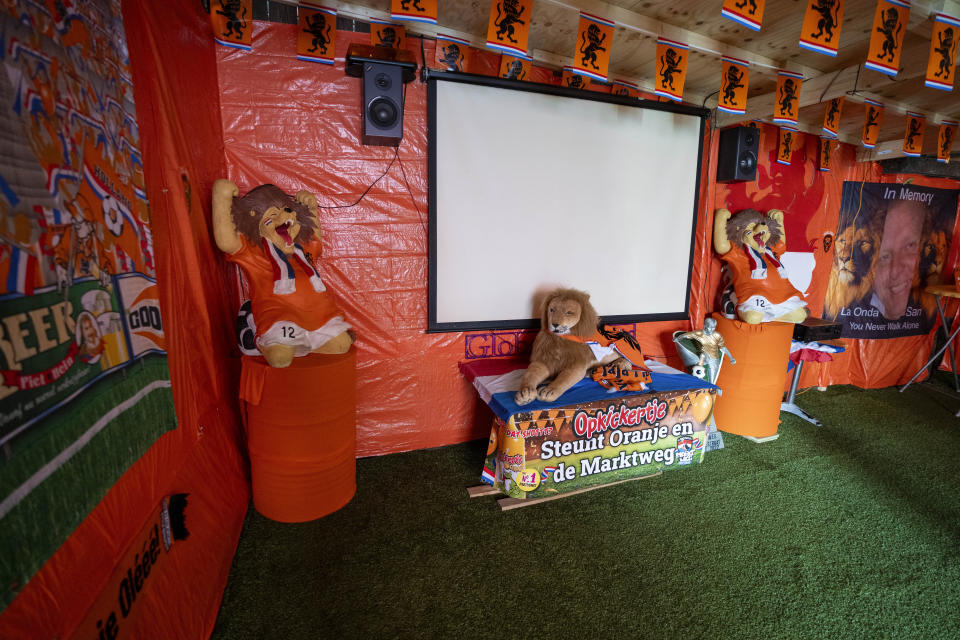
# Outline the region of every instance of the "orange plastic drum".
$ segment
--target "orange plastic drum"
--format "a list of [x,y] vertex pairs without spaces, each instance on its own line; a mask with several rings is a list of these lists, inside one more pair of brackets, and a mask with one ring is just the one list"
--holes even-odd
[[716,330],[722,335],[727,346],[736,360],[736,364],[724,363],[716,383],[722,390],[715,403],[714,416],[719,430],[756,439],[771,438],[777,435],[781,403],[783,395],[794,325],[789,323],[772,322],[753,325],[714,314],[717,324]]
[[322,517],[344,506],[352,499],[356,489],[356,348],[352,347],[348,353],[341,355],[310,355],[294,359],[290,367],[279,369],[270,367],[261,357],[244,357],[241,376],[240,397],[247,403],[248,437],[254,507],[265,517],[282,522],[304,522]]

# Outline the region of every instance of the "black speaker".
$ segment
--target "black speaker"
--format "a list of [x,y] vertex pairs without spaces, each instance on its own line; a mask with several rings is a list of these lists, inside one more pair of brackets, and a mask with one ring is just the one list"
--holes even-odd
[[408,51],[389,48],[360,45],[351,45],[346,56],[346,71],[348,75],[362,77],[363,89],[362,99],[363,115],[362,143],[366,145],[379,145],[398,146],[403,136],[403,85],[413,79],[417,65]]
[[756,179],[760,133],[758,129],[746,126],[728,128],[720,132],[716,181],[721,182],[751,181]]

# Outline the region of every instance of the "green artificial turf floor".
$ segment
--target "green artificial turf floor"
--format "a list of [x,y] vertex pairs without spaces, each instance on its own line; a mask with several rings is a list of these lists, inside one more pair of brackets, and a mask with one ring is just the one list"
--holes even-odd
[[777,441],[758,444],[724,433],[725,449],[709,452],[702,465],[502,513],[494,497],[468,498],[466,488],[478,485],[487,440],[357,461],[358,494],[345,508],[322,519],[304,524],[279,524],[249,510],[213,636],[216,640],[354,638],[542,639],[547,638],[825,638],[960,639],[960,418],[955,417],[960,401],[943,393],[944,376],[931,384],[869,392],[846,386],[801,392],[796,403],[825,422],[821,429],[783,412]]

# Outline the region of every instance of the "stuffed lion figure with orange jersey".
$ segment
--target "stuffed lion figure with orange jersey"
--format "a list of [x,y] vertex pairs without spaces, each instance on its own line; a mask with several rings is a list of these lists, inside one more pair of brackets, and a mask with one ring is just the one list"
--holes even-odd
[[[614,331],[599,325],[599,318],[586,292],[561,287],[549,293],[544,299],[541,311],[541,329],[534,341],[529,365],[522,379],[520,389],[515,393],[514,401],[521,406],[536,400],[552,403],[571,387],[585,377],[590,369],[604,365],[628,374],[634,366],[644,367],[643,354],[635,338],[624,331]],[[552,378],[546,386],[538,387]]]
[[242,268],[251,287],[252,314],[256,330],[255,344],[270,366],[288,367],[293,359],[311,353],[339,354],[347,352],[353,342],[350,328],[321,279],[310,251],[320,252],[320,229],[317,200],[309,191],[301,190],[293,198],[274,185],[260,185],[240,198],[237,186],[229,180],[221,179],[214,182],[212,209],[214,238],[217,245],[227,256],[227,260]]

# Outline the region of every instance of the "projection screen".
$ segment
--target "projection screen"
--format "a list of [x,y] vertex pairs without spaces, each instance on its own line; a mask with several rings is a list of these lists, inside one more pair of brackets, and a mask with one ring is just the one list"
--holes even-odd
[[571,89],[458,74],[431,72],[428,82],[428,117],[430,225],[428,331],[538,327],[534,306],[537,295],[558,285],[587,290],[598,312],[608,322],[622,323],[687,317],[706,109],[670,105]]

